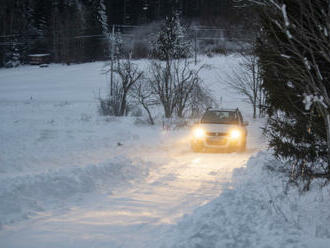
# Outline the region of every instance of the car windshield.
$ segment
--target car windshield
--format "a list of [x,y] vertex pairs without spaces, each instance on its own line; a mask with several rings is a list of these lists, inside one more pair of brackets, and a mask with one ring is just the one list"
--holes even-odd
[[238,118],[236,112],[230,111],[207,111],[204,115],[201,121],[203,123],[207,123],[226,124],[237,124],[238,122]]

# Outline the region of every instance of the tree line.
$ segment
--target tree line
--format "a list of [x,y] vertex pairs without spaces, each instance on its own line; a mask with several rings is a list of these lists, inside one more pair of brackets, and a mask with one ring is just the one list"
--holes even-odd
[[51,60],[57,63],[86,62],[106,59],[109,55],[109,45],[105,34],[111,31],[108,27],[113,24],[142,25],[161,20],[175,12],[179,13],[182,18],[192,23],[222,27],[237,22],[237,17],[242,15],[236,13],[231,0],[216,1],[212,0],[146,0],[0,0],[0,67],[7,66],[14,66],[20,63],[28,63],[28,54],[46,53],[51,55]]
[[78,39],[79,36],[90,36],[102,34],[103,30],[102,22],[106,19],[105,8],[102,0],[97,1],[53,0],[1,0],[0,17],[0,66],[9,65],[18,62],[27,62],[28,54],[35,53],[51,53],[53,62],[80,62],[91,61],[102,58],[104,54],[102,43],[102,39]]

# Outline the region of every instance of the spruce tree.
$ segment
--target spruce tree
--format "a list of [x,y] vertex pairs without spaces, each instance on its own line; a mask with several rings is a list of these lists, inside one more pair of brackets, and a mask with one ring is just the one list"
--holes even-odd
[[[263,78],[263,87],[266,93],[267,110],[269,118],[265,131],[269,138],[271,146],[279,157],[293,161],[295,171],[299,176],[310,177],[330,177],[330,171],[328,155],[326,124],[323,105],[328,103],[307,101],[317,94],[330,94],[330,74],[328,70],[330,63],[327,59],[330,49],[329,42],[322,43],[328,39],[322,27],[327,27],[327,20],[322,18],[327,8],[326,1],[312,1],[284,0],[278,1],[280,8],[265,4],[260,9],[262,30],[258,44],[257,52],[260,58]],[[320,46],[324,49],[324,54],[320,53]]]
[[162,60],[168,61],[172,59],[186,58],[191,56],[191,40],[189,39],[188,30],[185,26],[181,24],[180,19],[178,15],[173,15],[169,17],[166,17],[165,22],[161,25],[161,29],[155,41],[153,41],[153,48],[152,53],[153,57]]

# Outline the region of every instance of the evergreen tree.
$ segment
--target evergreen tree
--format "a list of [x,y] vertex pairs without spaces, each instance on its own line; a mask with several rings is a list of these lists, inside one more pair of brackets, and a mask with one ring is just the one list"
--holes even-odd
[[96,35],[101,35],[108,31],[104,29],[106,25],[105,14],[105,5],[102,5],[103,1],[101,0],[84,0],[85,10],[85,15],[84,17],[86,22],[83,35],[91,37],[86,37],[84,40],[84,45],[85,61],[95,61],[99,59],[104,59],[107,57],[104,53],[104,49],[108,47],[108,43],[106,40],[92,38]]
[[16,67],[20,65],[21,61],[20,54],[20,50],[16,39],[15,41],[13,41],[10,47],[7,51],[5,55],[5,67]]
[[295,165],[295,171],[299,176],[310,177],[320,176],[330,178],[329,151],[327,132],[329,128],[327,118],[329,114],[327,97],[330,92],[330,74],[328,70],[330,63],[330,50],[328,34],[323,28],[328,26],[328,7],[329,1],[315,0],[296,1],[284,0],[271,2],[259,1],[263,4],[260,13],[262,13],[261,18],[262,30],[257,51],[260,58],[263,77],[263,87],[266,91],[267,111],[269,116],[267,126],[265,130],[270,139],[270,145],[278,156],[287,159],[293,160]]
[[49,21],[48,19],[51,8],[50,1],[40,0],[36,0],[33,8],[33,12],[34,26],[40,36],[46,36],[47,34],[48,29],[49,25]]
[[24,56],[30,47],[29,35],[33,30],[31,15],[31,3],[26,0],[19,0],[15,1],[3,0],[0,3],[1,8],[0,9],[0,66],[13,66],[19,64],[24,61]]
[[153,43],[153,48],[152,53],[153,57],[157,58],[161,60],[165,60],[168,61],[172,59],[186,58],[191,56],[191,49],[192,45],[188,35],[187,29],[188,28],[181,24],[180,19],[178,15],[173,15],[170,17],[166,17],[165,22],[161,25],[161,29],[156,39]]

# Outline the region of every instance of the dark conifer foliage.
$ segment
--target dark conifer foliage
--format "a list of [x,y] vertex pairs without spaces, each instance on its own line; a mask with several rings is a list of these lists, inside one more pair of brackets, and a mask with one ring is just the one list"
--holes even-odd
[[[317,177],[325,177],[330,178],[330,169],[329,150],[327,132],[329,126],[327,119],[328,114],[327,99],[323,95],[328,96],[330,91],[329,58],[330,54],[328,33],[322,29],[328,25],[328,1],[316,0],[296,1],[284,0],[276,2],[283,8],[275,11],[276,7],[271,6],[266,8],[262,6],[259,11],[261,19],[262,30],[259,37],[257,53],[260,59],[263,77],[263,87],[266,92],[267,110],[269,118],[265,131],[270,138],[270,145],[278,156],[293,161],[292,172],[299,176],[310,178]],[[308,102],[306,96],[318,97]]]
[[153,57],[162,60],[168,61],[171,59],[187,58],[187,57],[191,56],[192,52],[191,51],[192,43],[189,39],[187,27],[181,23],[178,15],[171,15],[173,16],[166,17],[165,21],[161,25],[160,31],[156,39],[153,43],[153,48],[152,53]]
[[[20,64],[27,62],[28,55],[35,53],[46,53],[51,55],[52,61],[69,63],[91,61],[105,59],[109,56],[109,45],[105,33],[112,29],[106,26],[115,24],[136,25],[141,25],[163,20],[174,12],[179,13],[181,18],[190,20],[205,25],[223,25],[223,18],[231,19],[232,0],[186,0],[0,0],[0,67],[18,65],[11,60],[18,60]],[[17,59],[16,53],[20,54]]]

